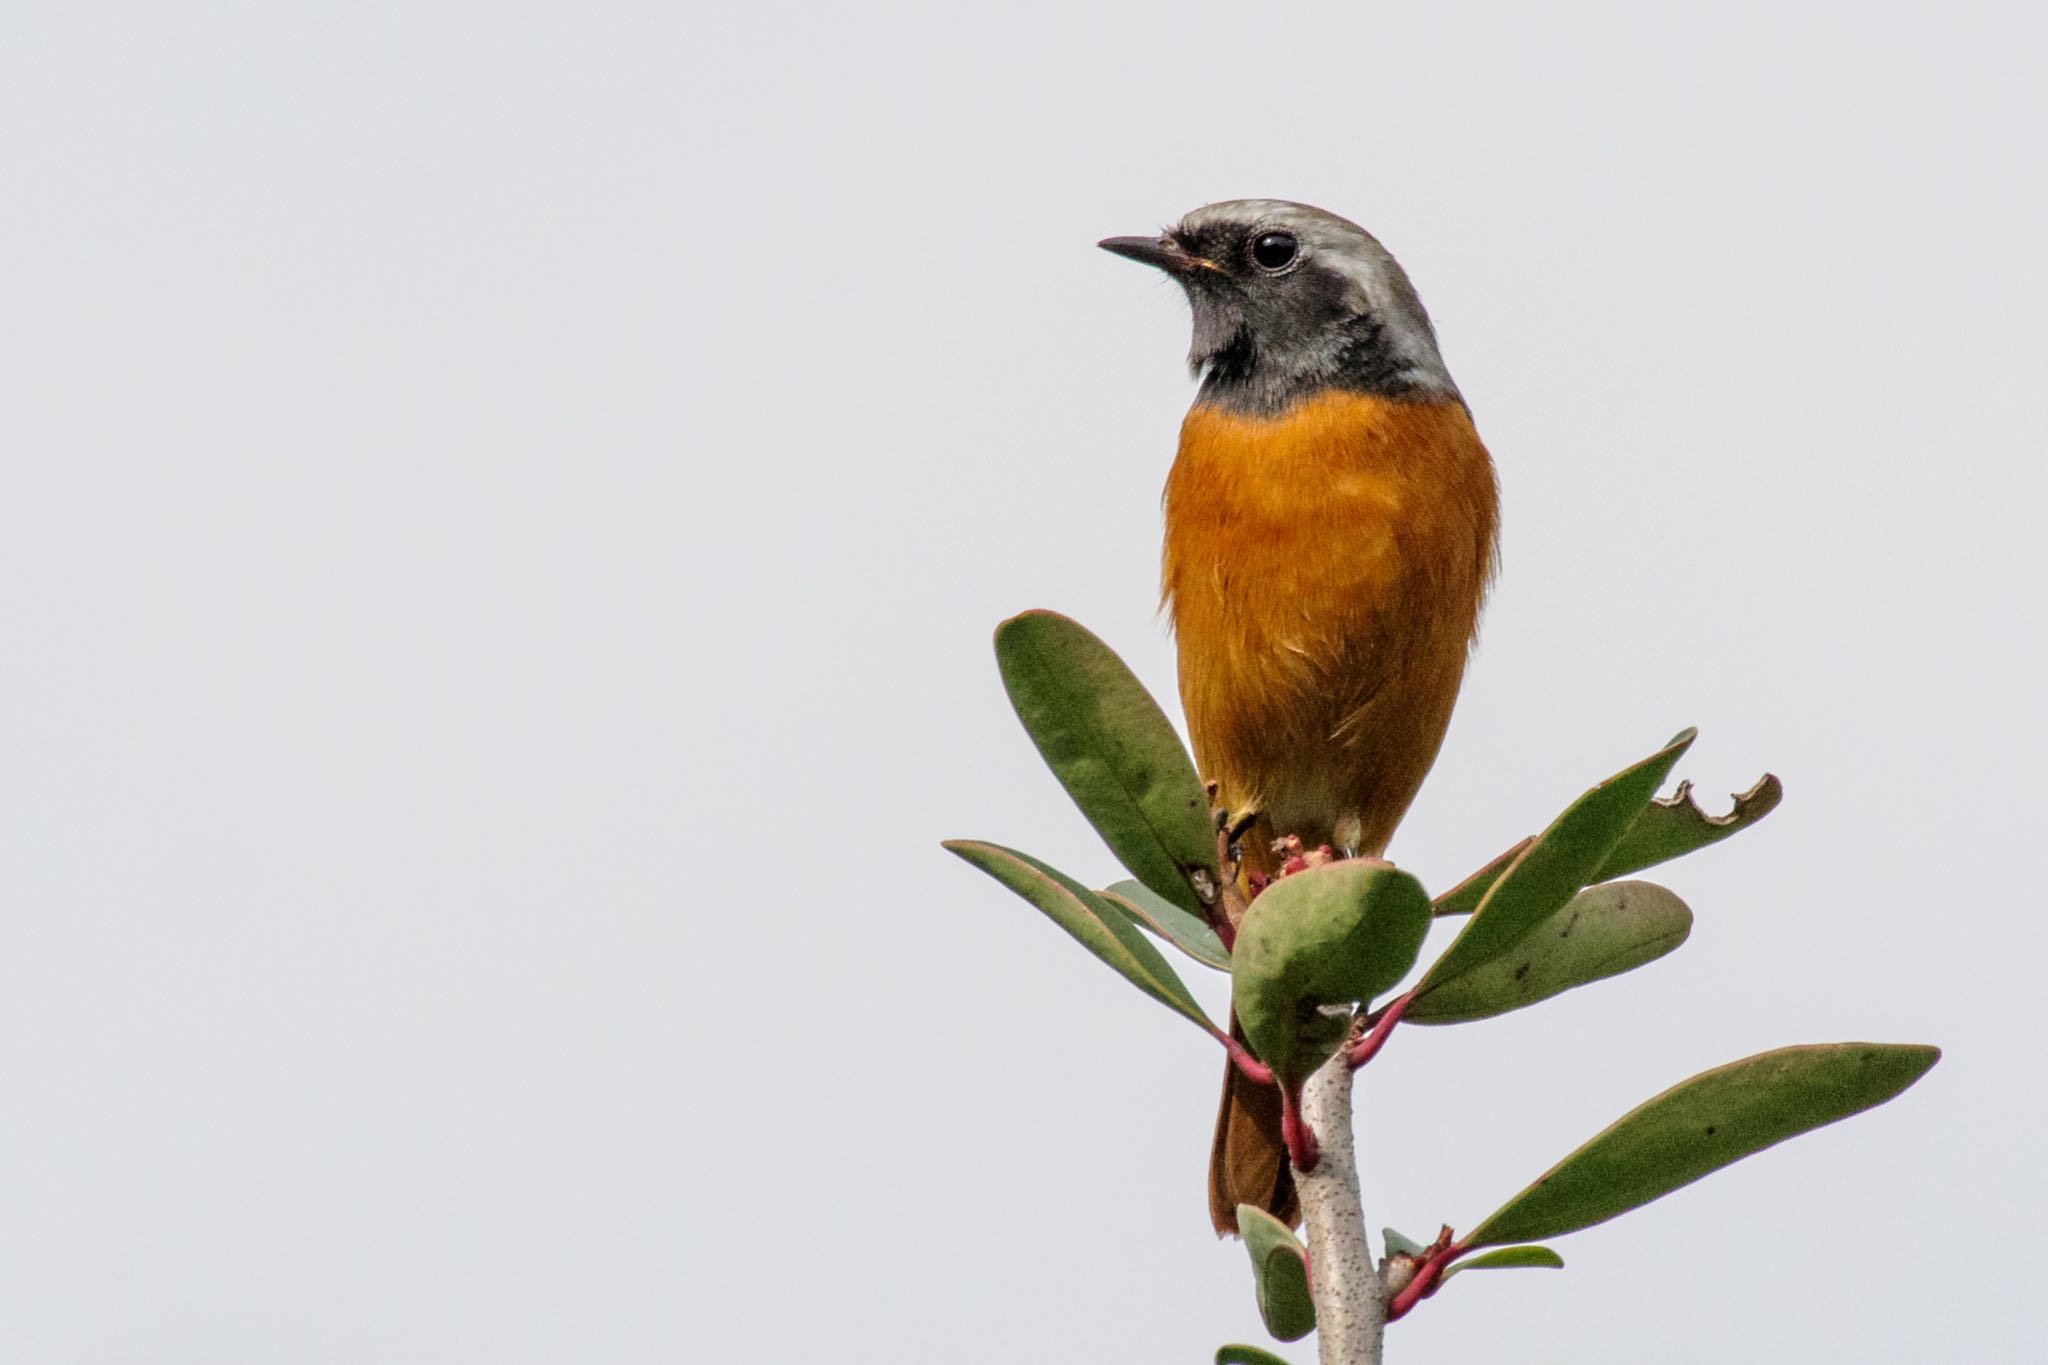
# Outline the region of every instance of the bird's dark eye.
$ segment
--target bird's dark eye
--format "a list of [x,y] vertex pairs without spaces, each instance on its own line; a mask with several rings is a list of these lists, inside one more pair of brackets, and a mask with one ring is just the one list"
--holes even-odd
[[1286,267],[1294,260],[1297,253],[1297,240],[1292,234],[1284,232],[1269,232],[1259,236],[1251,243],[1250,254],[1255,263],[1263,269],[1277,271]]

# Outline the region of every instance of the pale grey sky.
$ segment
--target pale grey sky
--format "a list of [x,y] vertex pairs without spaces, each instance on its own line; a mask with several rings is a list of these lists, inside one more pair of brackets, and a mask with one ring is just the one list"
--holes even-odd
[[1,609],[11,661],[0,677],[0,1360],[32,1362],[1190,1361],[1259,1332],[1242,1250],[1210,1239],[1201,1191],[1218,1056],[936,842],[992,837],[1102,880],[1115,872],[1007,712],[987,642],[998,617],[1044,605],[1086,620],[1170,699],[1171,646],[1154,613],[1159,493],[1185,400],[1185,309],[1171,286],[1092,247],[1228,196],[1295,197],[1358,219],[1409,267],[1502,472],[1505,570],[1444,755],[1392,854],[1444,886],[1687,723],[1704,732],[1682,769],[1712,798],[1776,770],[1788,800],[1758,831],[1662,873],[1699,916],[1691,943],[1648,969],[1489,1024],[1399,1033],[1360,1091],[1368,1218],[1419,1234],[1466,1225],[1636,1101],[1704,1067],[1791,1041],[1932,1040],[1948,1059],[1904,1099],[1561,1244],[1567,1272],[1464,1277],[1392,1333],[1401,1365],[2020,1360],[2038,1353],[2041,1049],[2042,457],[2045,19],[2025,4],[1240,5],[27,4],[0,23]]

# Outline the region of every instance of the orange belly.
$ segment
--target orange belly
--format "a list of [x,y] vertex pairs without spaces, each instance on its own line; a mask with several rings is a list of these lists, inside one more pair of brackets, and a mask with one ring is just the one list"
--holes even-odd
[[1462,404],[1406,402],[1332,390],[1272,418],[1246,417],[1199,405],[1188,414],[1166,490],[1163,589],[1177,635],[1181,694],[1198,766],[1230,810],[1261,810],[1264,838],[1247,841],[1247,862],[1262,866],[1260,843],[1286,833],[1368,854],[1381,853],[1436,756],[1451,712],[1493,566],[1499,500],[1491,462]]

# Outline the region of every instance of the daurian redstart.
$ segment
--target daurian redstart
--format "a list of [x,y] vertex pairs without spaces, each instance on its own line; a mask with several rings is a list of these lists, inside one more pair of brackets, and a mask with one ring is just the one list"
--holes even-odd
[[[1198,767],[1227,811],[1259,813],[1243,844],[1247,876],[1274,872],[1273,840],[1289,835],[1351,855],[1380,855],[1438,754],[1494,567],[1498,513],[1497,478],[1462,396],[1445,367],[1431,322],[1404,271],[1374,237],[1350,222],[1302,203],[1242,199],[1201,207],[1159,236],[1108,238],[1102,248],[1164,270],[1184,288],[1194,314],[1189,366],[1199,385],[1166,486],[1162,596],[1176,632],[1181,696]],[[1249,1083],[1228,1067],[1209,1173],[1210,1214],[1219,1232],[1234,1232],[1239,1202],[1298,1223],[1298,1200],[1280,1132],[1277,1092]]]

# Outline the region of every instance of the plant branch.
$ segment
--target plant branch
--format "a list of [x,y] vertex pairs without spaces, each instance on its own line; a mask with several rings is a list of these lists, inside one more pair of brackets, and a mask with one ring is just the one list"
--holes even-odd
[[1384,1285],[1373,1261],[1367,1239],[1355,1158],[1352,1113],[1352,1070],[1347,1049],[1340,1049],[1311,1076],[1303,1089],[1301,1117],[1317,1139],[1320,1153],[1313,1170],[1295,1172],[1312,1275],[1321,1365],[1380,1365],[1387,1303]]
[[1380,1010],[1367,1017],[1370,1027],[1364,1035],[1346,1048],[1347,1064],[1355,1071],[1371,1061],[1384,1044],[1414,997],[1412,991],[1396,998]]
[[1465,1253],[1467,1249],[1453,1240],[1450,1227],[1444,1226],[1436,1241],[1413,1266],[1411,1275],[1394,1294],[1387,1308],[1386,1321],[1395,1321],[1406,1315],[1417,1303],[1435,1293],[1452,1262]]
[[1211,1028],[1210,1032],[1224,1047],[1231,1061],[1245,1077],[1256,1084],[1269,1085],[1277,1083],[1271,1068],[1256,1058],[1238,1039],[1220,1030]]

